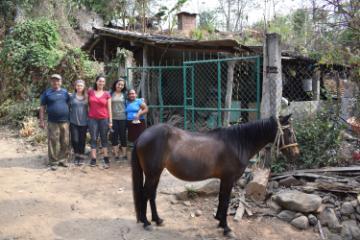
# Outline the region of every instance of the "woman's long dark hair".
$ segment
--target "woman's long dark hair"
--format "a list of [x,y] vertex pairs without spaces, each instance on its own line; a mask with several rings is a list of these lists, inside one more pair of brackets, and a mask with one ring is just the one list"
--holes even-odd
[[127,90],[126,85],[126,81],[124,79],[120,78],[114,82],[111,88],[111,95],[116,92],[116,86],[118,82],[123,81],[124,83],[124,88],[120,91],[124,94],[126,94]]
[[100,78],[104,78],[105,80],[105,76],[102,75],[98,75],[96,78],[95,82],[93,86],[93,89],[97,91],[97,82]]

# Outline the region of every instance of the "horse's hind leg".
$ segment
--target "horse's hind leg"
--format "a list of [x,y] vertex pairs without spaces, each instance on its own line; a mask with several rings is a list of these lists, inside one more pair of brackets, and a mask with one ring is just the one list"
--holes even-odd
[[227,213],[229,202],[231,192],[233,185],[233,180],[223,179],[222,178],[220,186],[219,199],[219,203],[217,213],[215,218],[219,220],[220,221],[219,226],[223,228],[224,230],[224,235],[230,235],[228,234],[232,231],[231,230],[228,226],[227,221]]
[[154,221],[159,227],[164,222],[159,216],[157,212],[156,203],[156,190],[159,183],[160,177],[160,173],[159,176],[155,177],[154,177],[150,180],[148,177],[146,181],[145,182],[145,186],[144,186],[146,190],[144,191],[147,193],[147,197],[150,201],[151,213],[152,216],[151,221]]
[[139,221],[143,223],[144,229],[148,230],[152,230],[148,227],[152,224],[148,221],[146,214],[147,212],[147,199],[146,194],[147,196],[146,190],[144,187],[144,192],[142,196],[142,199],[140,208],[140,217]]
[[146,179],[145,184],[144,186],[146,190],[144,191],[148,194],[147,195],[148,200],[149,198],[150,204],[152,215],[152,221],[157,222],[155,223],[159,226],[162,225],[163,221],[158,215],[156,205],[156,190],[159,182],[160,176],[160,174],[156,177],[151,178],[151,180],[148,178]]

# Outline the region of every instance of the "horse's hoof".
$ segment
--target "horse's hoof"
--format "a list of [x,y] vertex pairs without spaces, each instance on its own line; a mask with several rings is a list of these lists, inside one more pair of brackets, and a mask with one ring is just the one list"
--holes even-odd
[[144,229],[147,231],[152,231],[153,230],[153,226],[151,225],[146,225],[148,226],[144,226]]
[[[219,223],[217,227],[218,228],[224,228],[224,225],[220,223]],[[224,234],[225,236],[225,232],[224,230]]]
[[233,240],[237,240],[238,239],[235,234],[231,231],[227,231],[225,232],[224,230],[224,236],[228,239]]
[[159,219],[155,221],[158,227],[159,226],[163,226],[164,224],[164,220],[159,218]]

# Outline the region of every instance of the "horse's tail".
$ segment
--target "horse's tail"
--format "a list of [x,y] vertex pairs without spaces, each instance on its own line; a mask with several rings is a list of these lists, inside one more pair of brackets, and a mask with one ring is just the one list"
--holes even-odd
[[140,210],[143,199],[143,188],[144,190],[143,181],[143,171],[140,165],[138,156],[136,150],[136,143],[135,141],[134,146],[134,147],[132,151],[132,174],[133,194],[134,202],[136,214],[137,222],[139,222],[140,218]]

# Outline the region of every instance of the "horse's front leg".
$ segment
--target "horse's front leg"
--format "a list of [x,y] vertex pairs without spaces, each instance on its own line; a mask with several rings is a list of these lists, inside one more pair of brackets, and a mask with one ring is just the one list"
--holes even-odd
[[221,182],[220,186],[219,199],[219,203],[217,213],[215,217],[217,219],[220,221],[219,226],[223,228],[224,230],[224,234],[225,236],[229,236],[231,231],[227,223],[227,213],[230,197],[231,192],[233,185],[234,181],[226,179],[222,179]]

